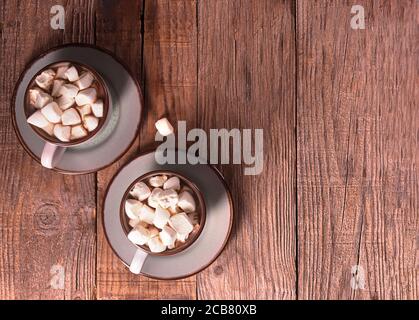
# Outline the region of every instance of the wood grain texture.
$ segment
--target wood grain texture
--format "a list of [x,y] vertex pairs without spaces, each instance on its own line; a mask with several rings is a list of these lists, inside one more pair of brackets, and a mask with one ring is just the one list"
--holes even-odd
[[296,294],[295,243],[296,239],[295,226],[295,155],[295,33],[292,1],[200,1],[198,11],[198,39],[199,45],[198,90],[199,124],[205,128],[248,129],[262,128],[264,132],[264,171],[259,175],[246,177],[243,173],[245,165],[222,165],[221,169],[232,191],[235,208],[235,217],[232,235],[226,249],[212,266],[198,275],[198,298],[203,299],[294,299]]
[[[352,30],[350,26],[352,1],[298,1],[297,13],[298,37],[298,135],[297,166],[298,202],[298,297],[302,299],[419,299],[419,278],[415,258],[418,254],[417,236],[419,229],[418,122],[417,43],[417,1],[358,1],[365,8],[366,30]],[[365,290],[351,288],[351,268],[359,264],[365,272]]]
[[[13,87],[25,65],[38,54],[51,47],[69,41],[90,41],[92,37],[92,25],[87,23],[85,18],[92,13],[92,5],[83,1],[66,1],[66,17],[74,17],[65,30],[54,31],[50,27],[50,7],[62,1],[6,1],[0,3],[1,20],[0,79],[1,138],[0,143],[2,182],[0,186],[0,299],[92,299],[95,295],[96,233],[95,174],[80,176],[64,176],[49,170],[44,169],[27,154],[20,145],[12,127],[10,109]],[[65,281],[63,289],[54,289],[50,283],[53,276],[50,272],[53,265],[64,266]]]
[[[104,194],[110,180],[119,167],[137,155],[142,150],[154,144],[155,129],[154,122],[166,115],[174,124],[177,119],[191,121],[193,126],[196,96],[194,86],[196,84],[196,33],[193,28],[195,23],[195,1],[117,1],[110,3],[104,0],[98,8],[96,28],[97,36],[97,44],[111,50],[127,64],[143,85],[145,97],[145,105],[139,139],[124,158],[118,164],[98,173],[98,208],[101,213]],[[195,277],[178,281],[160,281],[132,275],[112,252],[104,236],[101,216],[98,223],[98,299],[193,299],[196,295]]]

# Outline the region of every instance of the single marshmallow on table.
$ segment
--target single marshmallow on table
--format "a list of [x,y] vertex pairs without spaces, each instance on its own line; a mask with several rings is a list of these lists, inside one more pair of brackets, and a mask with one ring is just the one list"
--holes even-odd
[[99,99],[90,106],[92,106],[92,110],[94,115],[99,118],[103,117],[103,101]]
[[172,228],[178,233],[184,235],[186,235],[193,231],[193,224],[185,213],[180,213],[174,215],[170,217],[170,221],[169,223]]
[[46,127],[49,123],[49,122],[42,113],[41,110],[38,110],[32,114],[27,120],[28,123],[37,127],[42,128]]
[[155,210],[144,204],[143,205],[141,209],[140,208],[139,214],[138,216],[140,220],[152,225],[155,218]]
[[133,199],[127,199],[125,203],[125,212],[127,216],[131,219],[140,219],[140,212],[143,206],[143,205],[140,201]]
[[72,84],[64,84],[60,87],[59,92],[59,94],[65,97],[70,98],[75,98],[77,95],[79,91],[78,87]]
[[52,93],[50,94],[54,97],[57,97],[61,95],[60,90],[63,84],[64,84],[64,80],[54,80],[53,85]]
[[160,188],[156,188],[154,189],[153,189],[147,200],[149,206],[155,208],[157,208],[159,203],[158,202],[158,196],[163,190]]
[[150,188],[144,183],[143,182],[139,182],[135,184],[133,188],[130,192],[130,195],[136,198],[141,201],[145,200],[146,199],[150,196],[151,192]]
[[174,130],[172,125],[170,123],[167,118],[162,118],[155,123],[155,126],[158,132],[163,136],[167,136],[171,134],[173,134]]
[[171,215],[170,215],[169,211],[165,209],[158,206],[155,211],[155,216],[153,222],[153,223],[157,228],[161,229],[167,224],[169,220]]
[[175,243],[176,239],[176,231],[172,229],[172,228],[168,226],[164,226],[161,232],[159,233],[162,243],[167,246],[171,246]]
[[170,207],[175,207],[178,202],[179,197],[176,191],[172,189],[167,189],[169,190],[164,190],[162,191],[156,196],[159,206],[165,209],[169,208]]
[[180,180],[179,178],[174,176],[174,177],[169,178],[165,183],[164,181],[163,188],[164,190],[171,189],[175,190],[179,190],[180,188]]
[[149,240],[150,238],[150,234],[148,230],[143,226],[139,224],[135,226],[135,228],[130,231],[127,236],[130,241],[135,244],[142,245],[146,244]]
[[66,70],[64,74],[67,79],[71,82],[73,82],[79,79],[79,77],[77,69],[73,66]]
[[61,117],[63,113],[56,102],[51,102],[44,107],[41,110],[42,113],[48,121],[54,124],[60,123],[61,121]]
[[80,106],[83,105],[87,104],[91,104],[95,102],[97,98],[97,92],[95,88],[89,88],[79,91],[75,98],[76,104]]
[[166,250],[166,246],[164,245],[159,237],[154,237],[150,239],[149,240],[147,243],[149,248],[151,252],[157,253],[162,252]]
[[149,184],[153,187],[162,187],[167,180],[168,179],[167,176],[163,175],[159,175],[161,176],[154,176],[149,179]]
[[74,82],[78,87],[81,90],[85,89],[89,87],[90,87],[93,82],[94,78],[92,74],[89,72],[85,72],[81,74],[79,79],[78,80]]
[[68,142],[70,141],[71,133],[71,126],[65,126],[61,124],[56,124],[54,127],[54,135],[60,140],[64,142]]
[[97,117],[90,115],[88,115],[83,118],[83,124],[86,129],[90,132],[94,131],[97,127],[99,123],[99,121]]
[[179,194],[179,199],[177,204],[180,208],[186,212],[194,212],[196,209],[196,204],[194,198],[191,194],[191,193],[187,191],[184,191]]
[[65,96],[61,96],[57,99],[57,103],[62,110],[66,110],[74,105],[75,101],[75,99],[74,98],[70,98]]
[[79,113],[73,108],[69,108],[63,112],[61,119],[63,125],[76,125],[81,123],[81,119]]
[[46,90],[50,90],[49,89],[53,83],[54,77],[55,77],[55,73],[53,70],[49,69],[44,71],[39,75],[38,75],[35,79],[36,84],[41,88]]

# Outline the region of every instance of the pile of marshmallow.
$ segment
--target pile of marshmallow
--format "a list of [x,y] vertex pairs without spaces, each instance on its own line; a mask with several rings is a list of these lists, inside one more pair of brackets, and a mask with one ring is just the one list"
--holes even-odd
[[146,182],[140,182],[136,183],[129,193],[132,198],[126,200],[125,204],[125,212],[129,219],[129,225],[133,228],[128,235],[128,239],[133,243],[139,245],[147,245],[151,252],[157,253],[176,248],[186,241],[192,232],[196,232],[199,228],[199,217],[196,211],[196,203],[192,192],[186,185],[182,186],[179,178],[176,176],[157,175],[150,178]]
[[96,79],[90,72],[84,71],[79,75],[77,68],[69,63],[59,63],[44,71],[35,78],[35,84],[33,88],[29,89],[29,102],[35,111],[27,120],[28,123],[42,129],[51,136],[54,136],[62,142],[66,142],[83,138],[96,129],[99,123],[99,118],[103,117],[103,101],[97,97],[97,90],[93,85]]

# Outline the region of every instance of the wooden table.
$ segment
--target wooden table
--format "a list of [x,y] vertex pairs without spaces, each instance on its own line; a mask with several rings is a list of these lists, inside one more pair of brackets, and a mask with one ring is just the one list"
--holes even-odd
[[[419,114],[417,1],[413,0],[297,1],[264,0],[134,1],[32,1],[2,0],[1,5],[0,87],[1,129],[0,268],[0,297],[4,299],[220,299],[419,299]],[[232,190],[236,211],[232,236],[224,252],[209,268],[195,276],[180,281],[158,281],[130,274],[113,253],[105,239],[101,217],[104,193],[111,178],[118,169],[154,141],[154,121],[166,115],[171,121],[186,120],[189,128],[264,128],[264,170],[260,176],[243,176],[244,165],[218,165]],[[16,80],[28,61],[51,46],[72,42],[90,43],[111,50],[129,66],[141,83],[145,94],[145,112],[137,141],[121,161],[95,174],[67,176],[44,169],[22,149],[12,128],[10,102]],[[50,28],[50,7],[56,4],[65,5],[65,31]],[[365,30],[351,29],[351,6],[361,4],[365,10]],[[53,282],[57,272],[63,272],[65,281],[57,286]]]

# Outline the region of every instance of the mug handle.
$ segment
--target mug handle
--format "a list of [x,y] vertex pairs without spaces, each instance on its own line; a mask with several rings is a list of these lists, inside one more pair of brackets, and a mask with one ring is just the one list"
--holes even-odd
[[49,168],[50,169],[54,167],[52,162],[56,162],[59,160],[66,149],[66,147],[63,147],[52,144],[48,142],[46,142],[44,146],[43,151],[41,157],[41,163],[45,168]]
[[132,273],[136,274],[140,274],[142,268],[146,258],[147,258],[148,254],[148,253],[142,250],[138,249],[137,249],[129,267],[129,269]]

